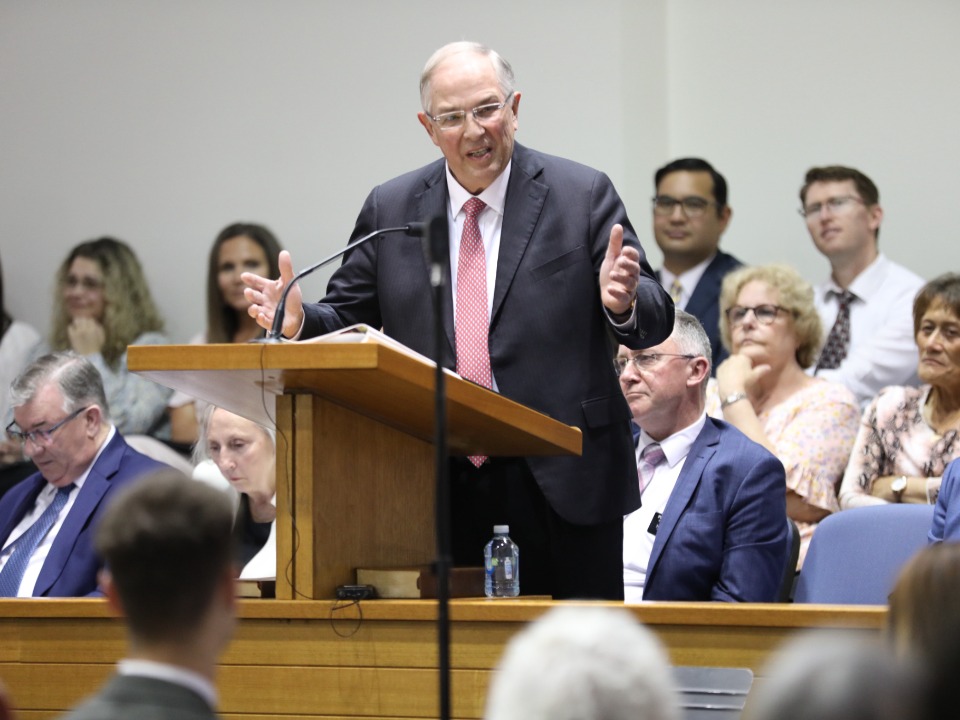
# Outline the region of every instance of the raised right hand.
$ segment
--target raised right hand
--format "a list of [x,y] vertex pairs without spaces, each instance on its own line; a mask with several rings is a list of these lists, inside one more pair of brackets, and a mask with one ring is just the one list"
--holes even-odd
[[[291,256],[288,251],[284,250],[279,253],[280,278],[272,280],[247,272],[241,274],[241,279],[248,286],[244,291],[245,298],[251,303],[248,309],[248,314],[255,319],[260,326],[268,331],[272,326],[277,306],[284,288],[292,281],[294,274]],[[292,288],[287,297],[282,329],[282,334],[286,337],[295,337],[300,330],[303,320],[302,297],[301,291],[298,285]]]

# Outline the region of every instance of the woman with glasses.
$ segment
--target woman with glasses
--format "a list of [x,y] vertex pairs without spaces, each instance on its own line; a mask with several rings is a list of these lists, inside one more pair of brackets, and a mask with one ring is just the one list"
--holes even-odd
[[169,424],[166,413],[167,401],[173,391],[127,371],[127,345],[165,344],[169,341],[163,333],[163,322],[152,297],[139,260],[127,244],[114,238],[103,237],[79,244],[69,253],[58,270],[55,293],[51,346],[54,351],[71,350],[88,358],[102,376],[112,421],[122,435],[144,434],[163,439],[169,439]]
[[797,525],[801,535],[800,565],[817,523],[824,517],[838,510],[837,491],[856,434],[860,412],[855,397],[845,386],[809,376],[804,370],[813,364],[823,337],[822,324],[814,305],[812,287],[790,268],[774,265],[743,268],[724,277],[720,300],[721,337],[731,355],[717,368],[717,383],[722,417],[775,454],[782,462],[786,471],[787,514]]
[[882,389],[864,412],[856,442],[840,488],[840,503],[843,508],[898,502],[915,503],[934,503],[938,496],[943,472],[950,461],[960,456],[960,274],[948,273],[928,282],[918,293],[913,306],[915,341],[919,352],[918,376],[923,384],[919,387],[893,386]]

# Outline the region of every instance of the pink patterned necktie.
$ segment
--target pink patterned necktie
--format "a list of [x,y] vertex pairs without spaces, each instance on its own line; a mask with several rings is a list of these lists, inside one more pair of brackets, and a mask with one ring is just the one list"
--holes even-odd
[[[466,202],[463,208],[466,215],[461,238],[458,260],[455,324],[457,371],[460,376],[487,388],[492,388],[492,379],[489,352],[489,315],[487,297],[487,278],[484,246],[477,219],[486,206],[484,202],[474,197]],[[486,460],[486,456],[470,456],[469,461],[478,467]]]
[[641,453],[638,464],[639,490],[641,495],[652,480],[656,469],[665,459],[665,455],[659,443],[651,443],[644,448]]
[[847,289],[840,292],[832,292],[838,299],[838,313],[834,324],[829,333],[817,363],[816,370],[827,369],[836,369],[846,357],[848,351],[850,339],[850,307],[856,296]]

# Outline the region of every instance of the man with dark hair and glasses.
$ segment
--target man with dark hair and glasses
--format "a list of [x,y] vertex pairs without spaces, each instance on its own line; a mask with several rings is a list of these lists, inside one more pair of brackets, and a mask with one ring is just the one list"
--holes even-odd
[[883,214],[877,187],[870,178],[857,169],[841,166],[811,167],[800,191],[800,212],[816,247],[831,263],[831,276],[815,288],[815,303],[828,334],[819,358],[810,371],[826,379],[844,384],[852,391],[863,407],[883,388],[892,385],[918,385],[917,358],[912,315],[913,299],[924,283],[922,278],[878,252],[878,236]]
[[719,249],[720,239],[732,218],[732,210],[728,203],[728,190],[725,178],[708,162],[699,158],[683,158],[672,161],[655,172],[655,195],[653,199],[653,229],[656,241],[663,255],[663,266],[657,273],[662,285],[671,294],[676,306],[698,317],[711,342],[711,366],[714,370],[727,355],[720,339],[718,305],[721,283],[726,274],[742,265],[741,261]]
[[[670,332],[674,306],[655,278],[612,182],[605,174],[574,162],[531,150],[514,142],[521,97],[510,64],[494,50],[473,42],[455,42],[441,48],[429,58],[421,74],[419,122],[444,157],[374,188],[360,212],[352,240],[381,228],[440,218],[449,259],[450,287],[441,299],[446,340],[441,363],[466,378],[582,430],[582,456],[505,458],[463,457],[451,460],[453,562],[460,565],[478,565],[494,524],[507,524],[523,555],[521,594],[616,599],[622,597],[619,558],[622,542],[622,516],[637,506],[628,411],[611,370],[612,342],[640,349],[662,341]],[[298,287],[289,294],[282,332],[288,337],[310,337],[356,323],[382,328],[386,334],[426,356],[434,356],[430,269],[418,239],[395,235],[370,242],[351,253],[332,277],[322,302],[304,304]],[[279,280],[244,274],[251,314],[264,326],[271,325],[280,291],[294,277],[290,255],[281,252]]]
[[65,597],[91,595],[97,592],[97,571],[102,567],[93,547],[93,536],[100,518],[114,491],[139,477],[166,466],[131,449],[111,423],[101,376],[89,360],[70,352],[46,355],[33,362],[14,381],[9,391],[15,420],[5,429],[9,437],[22,443],[24,454],[39,470],[9,490],[0,500],[0,597]]
[[763,602],[776,602],[787,562],[788,536],[784,467],[774,455],[726,422],[705,415],[706,388],[710,375],[710,341],[696,317],[677,309],[674,331],[666,341],[648,350],[632,350],[621,345],[614,366],[638,428],[636,455],[642,506],[624,518],[623,573],[625,600]]

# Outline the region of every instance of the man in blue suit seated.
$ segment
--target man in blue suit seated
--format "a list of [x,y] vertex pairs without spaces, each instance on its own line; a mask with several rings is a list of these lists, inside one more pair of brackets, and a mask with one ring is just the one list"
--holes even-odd
[[97,573],[101,566],[92,544],[93,534],[113,491],[149,472],[167,467],[131,449],[110,422],[102,380],[96,368],[86,359],[71,352],[44,355],[26,368],[10,387],[14,421],[6,429],[9,436],[22,442],[24,453],[40,470],[13,487],[0,500],[0,597],[73,597],[97,594]]
[[621,386],[640,431],[637,446],[638,468],[642,506],[624,518],[623,567],[625,600],[774,602],[777,596],[787,559],[788,541],[784,467],[774,455],[730,425],[705,414],[705,392],[710,373],[710,343],[700,323],[691,314],[678,310],[672,335],[664,342],[648,350],[634,350],[621,346],[616,360]]

